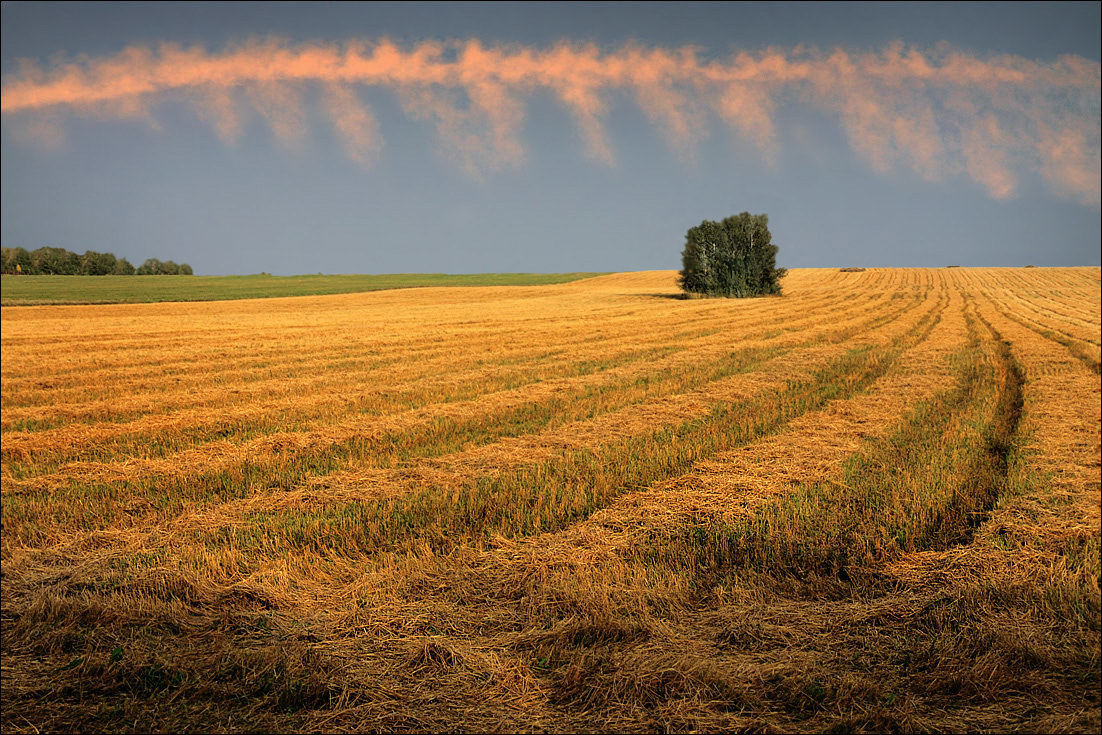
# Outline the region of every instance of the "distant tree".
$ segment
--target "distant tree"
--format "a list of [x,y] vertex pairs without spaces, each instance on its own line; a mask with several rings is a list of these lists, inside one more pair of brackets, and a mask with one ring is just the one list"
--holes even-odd
[[136,269],[136,275],[160,275],[164,265],[158,259],[152,258],[144,260],[143,264]]
[[28,250],[22,247],[16,247],[13,252],[13,257],[12,272],[32,275],[35,273],[33,261]]
[[150,258],[137,268],[136,273],[139,275],[193,275],[192,268],[186,264],[178,264],[170,260],[163,262],[153,258]]
[[156,275],[172,274],[192,275],[193,271],[188,264],[177,264],[171,260],[163,262],[153,258],[147,259],[140,268],[135,268],[126,258],[118,258],[112,253],[104,253],[88,250],[81,256],[64,248],[44,247],[29,251],[22,247],[12,248],[0,248],[0,270],[6,274],[49,275]]
[[30,252],[33,267],[38,274],[69,275],[79,274],[81,265],[80,256],[63,248],[47,247],[42,247]]
[[16,248],[2,247],[0,250],[0,272],[7,274],[14,274],[23,273],[29,266],[29,257],[21,264],[19,250],[24,255],[29,255],[25,249],[21,248]]
[[80,273],[84,275],[107,275],[113,273],[117,263],[116,257],[110,253],[101,253],[89,250],[85,252],[81,259]]
[[778,248],[772,243],[767,214],[755,215],[744,212],[718,222],[704,221],[698,226],[689,229],[682,255],[681,287],[686,293],[731,297],[743,297],[781,293],[779,281],[786,273],[785,269],[776,267],[775,258]]

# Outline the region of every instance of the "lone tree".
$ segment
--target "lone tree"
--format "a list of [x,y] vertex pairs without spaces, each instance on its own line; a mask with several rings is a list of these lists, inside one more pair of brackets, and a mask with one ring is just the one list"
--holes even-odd
[[772,242],[768,226],[768,215],[754,215],[744,212],[718,222],[706,221],[688,230],[682,258],[683,266],[680,275],[680,286],[687,293],[713,296],[742,297],[781,293],[779,281],[786,273],[786,269],[775,267],[775,258],[778,248]]

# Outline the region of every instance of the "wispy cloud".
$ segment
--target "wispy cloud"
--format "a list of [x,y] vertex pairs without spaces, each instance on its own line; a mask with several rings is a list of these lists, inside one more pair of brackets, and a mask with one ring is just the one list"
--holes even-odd
[[304,143],[312,100],[332,124],[352,159],[368,166],[383,144],[378,122],[358,93],[368,87],[394,91],[406,115],[433,123],[444,148],[472,173],[520,165],[525,157],[522,139],[527,97],[549,93],[572,113],[587,155],[612,165],[616,151],[604,124],[611,94],[628,92],[681,156],[691,159],[696,145],[718,120],[774,161],[778,148],[778,111],[784,104],[806,104],[837,119],[855,151],[878,173],[906,167],[931,182],[960,174],[974,179],[995,199],[1013,197],[1023,174],[1036,171],[1059,194],[1097,208],[1100,202],[1100,64],[1073,55],[1042,62],[1009,55],[981,57],[945,47],[922,49],[896,44],[871,52],[805,49],[748,51],[721,60],[707,59],[698,49],[631,45],[608,51],[592,45],[560,44],[552,47],[486,46],[476,40],[403,47],[393,43],[295,44],[269,39],[214,52],[191,46],[131,47],[114,56],[41,66],[26,62],[3,82],[1,110],[8,119],[56,146],[65,114],[109,118],[152,118],[151,110],[168,96],[187,100],[227,144],[239,138],[246,114],[260,114],[280,142],[293,148]]

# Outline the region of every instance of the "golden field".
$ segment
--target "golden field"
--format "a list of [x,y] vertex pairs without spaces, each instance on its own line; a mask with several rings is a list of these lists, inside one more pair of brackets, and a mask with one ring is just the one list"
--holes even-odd
[[426,731],[911,730],[1088,731],[1100,728],[1100,272],[1098,268],[792,270],[778,299],[678,299],[674,272],[626,273],[537,287],[434,288],[264,300],[100,306],[5,307],[2,316],[2,695],[4,731]]

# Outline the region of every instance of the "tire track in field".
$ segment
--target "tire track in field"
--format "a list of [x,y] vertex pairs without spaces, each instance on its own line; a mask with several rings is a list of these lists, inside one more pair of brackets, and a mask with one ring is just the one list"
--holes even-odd
[[[1099,295],[1099,278],[1089,278],[1090,269],[1069,268],[1056,270],[1041,282],[1026,277],[1021,273],[1005,272],[1007,283],[1003,291],[1035,308],[1041,309],[1056,317],[1058,321],[1073,321],[1096,331],[1100,324],[1098,305]],[[1085,283],[1080,287],[1068,282],[1077,278]]]
[[1099,344],[1099,331],[1098,308],[1090,305],[1091,300],[1098,302],[1097,289],[1093,294],[1081,293],[1075,296],[1075,304],[1079,310],[1058,310],[1055,305],[1066,305],[1049,291],[1043,292],[1038,289],[1036,284],[1029,284],[1020,276],[1000,282],[992,283],[975,278],[970,281],[977,291],[1002,306],[1004,312],[1016,319],[1026,319],[1039,328],[1058,332],[1071,339],[1083,342],[1090,347],[1097,348]]
[[1076,330],[1063,332],[1069,336],[1095,345],[1099,345],[1099,334],[1100,324],[1076,313],[1070,313],[1056,309],[1053,305],[1063,303],[1054,299],[1034,294],[1018,294],[1014,300],[1026,306],[1026,311],[1037,314],[1036,322],[1043,326],[1048,322],[1053,322],[1062,326],[1066,330]]
[[1101,370],[1098,346],[1084,341],[1059,330],[1051,330],[1031,319],[1015,314],[1005,305],[1001,303],[994,297],[988,296],[991,308],[998,312],[1001,316],[1013,322],[1047,340],[1062,346],[1076,359],[1080,361],[1085,367],[1097,374]]
[[701,462],[690,472],[628,497],[615,511],[608,509],[591,520],[621,538],[616,545],[623,550],[646,538],[666,535],[683,526],[729,521],[736,517],[751,515],[757,508],[801,484],[828,480],[841,474],[843,461],[896,427],[911,407],[936,395],[951,383],[950,358],[968,342],[968,329],[964,319],[964,303],[959,294],[954,294],[939,320],[922,340],[907,348],[892,367],[862,394],[829,403],[823,409],[795,418],[784,432]]
[[[1000,307],[1004,313],[1018,320],[1026,320],[1037,328],[1057,332],[1069,338],[1085,343],[1087,346],[1097,348],[1100,340],[1099,324],[1097,319],[1089,317],[1091,309],[1089,297],[1082,296],[1076,301],[1088,316],[1079,317],[1065,314],[1053,310],[1052,305],[1057,300],[1049,294],[1041,294],[1033,290],[1025,292],[1008,284],[1001,284],[997,287],[984,283],[975,283],[977,294],[984,296]],[[1097,306],[1092,310],[1097,313]]]
[[1031,568],[1039,585],[1067,572],[1065,559],[1068,547],[1090,538],[1097,539],[1102,528],[1102,484],[1099,479],[1099,468],[1102,464],[1102,388],[1097,377],[1081,363],[1053,349],[1053,342],[1009,317],[988,297],[982,304],[984,316],[1006,341],[1010,354],[1022,371],[1023,406],[1018,445],[1021,458],[1015,472],[1024,492],[998,504],[975,535],[982,544],[914,554],[889,567],[891,575],[913,587],[939,586],[962,580],[1020,581],[1024,568]]
[[812,486],[751,519],[701,527],[696,544],[717,570],[746,566],[784,586],[783,579],[829,579],[835,574],[847,584],[852,573],[863,575],[858,587],[870,587],[869,575],[909,552],[968,546],[974,533],[1006,492],[1010,454],[1015,443],[1022,406],[1022,373],[999,332],[973,308],[970,351],[963,351],[957,385],[914,411],[898,435],[880,447],[874,445],[848,470],[846,484]]

